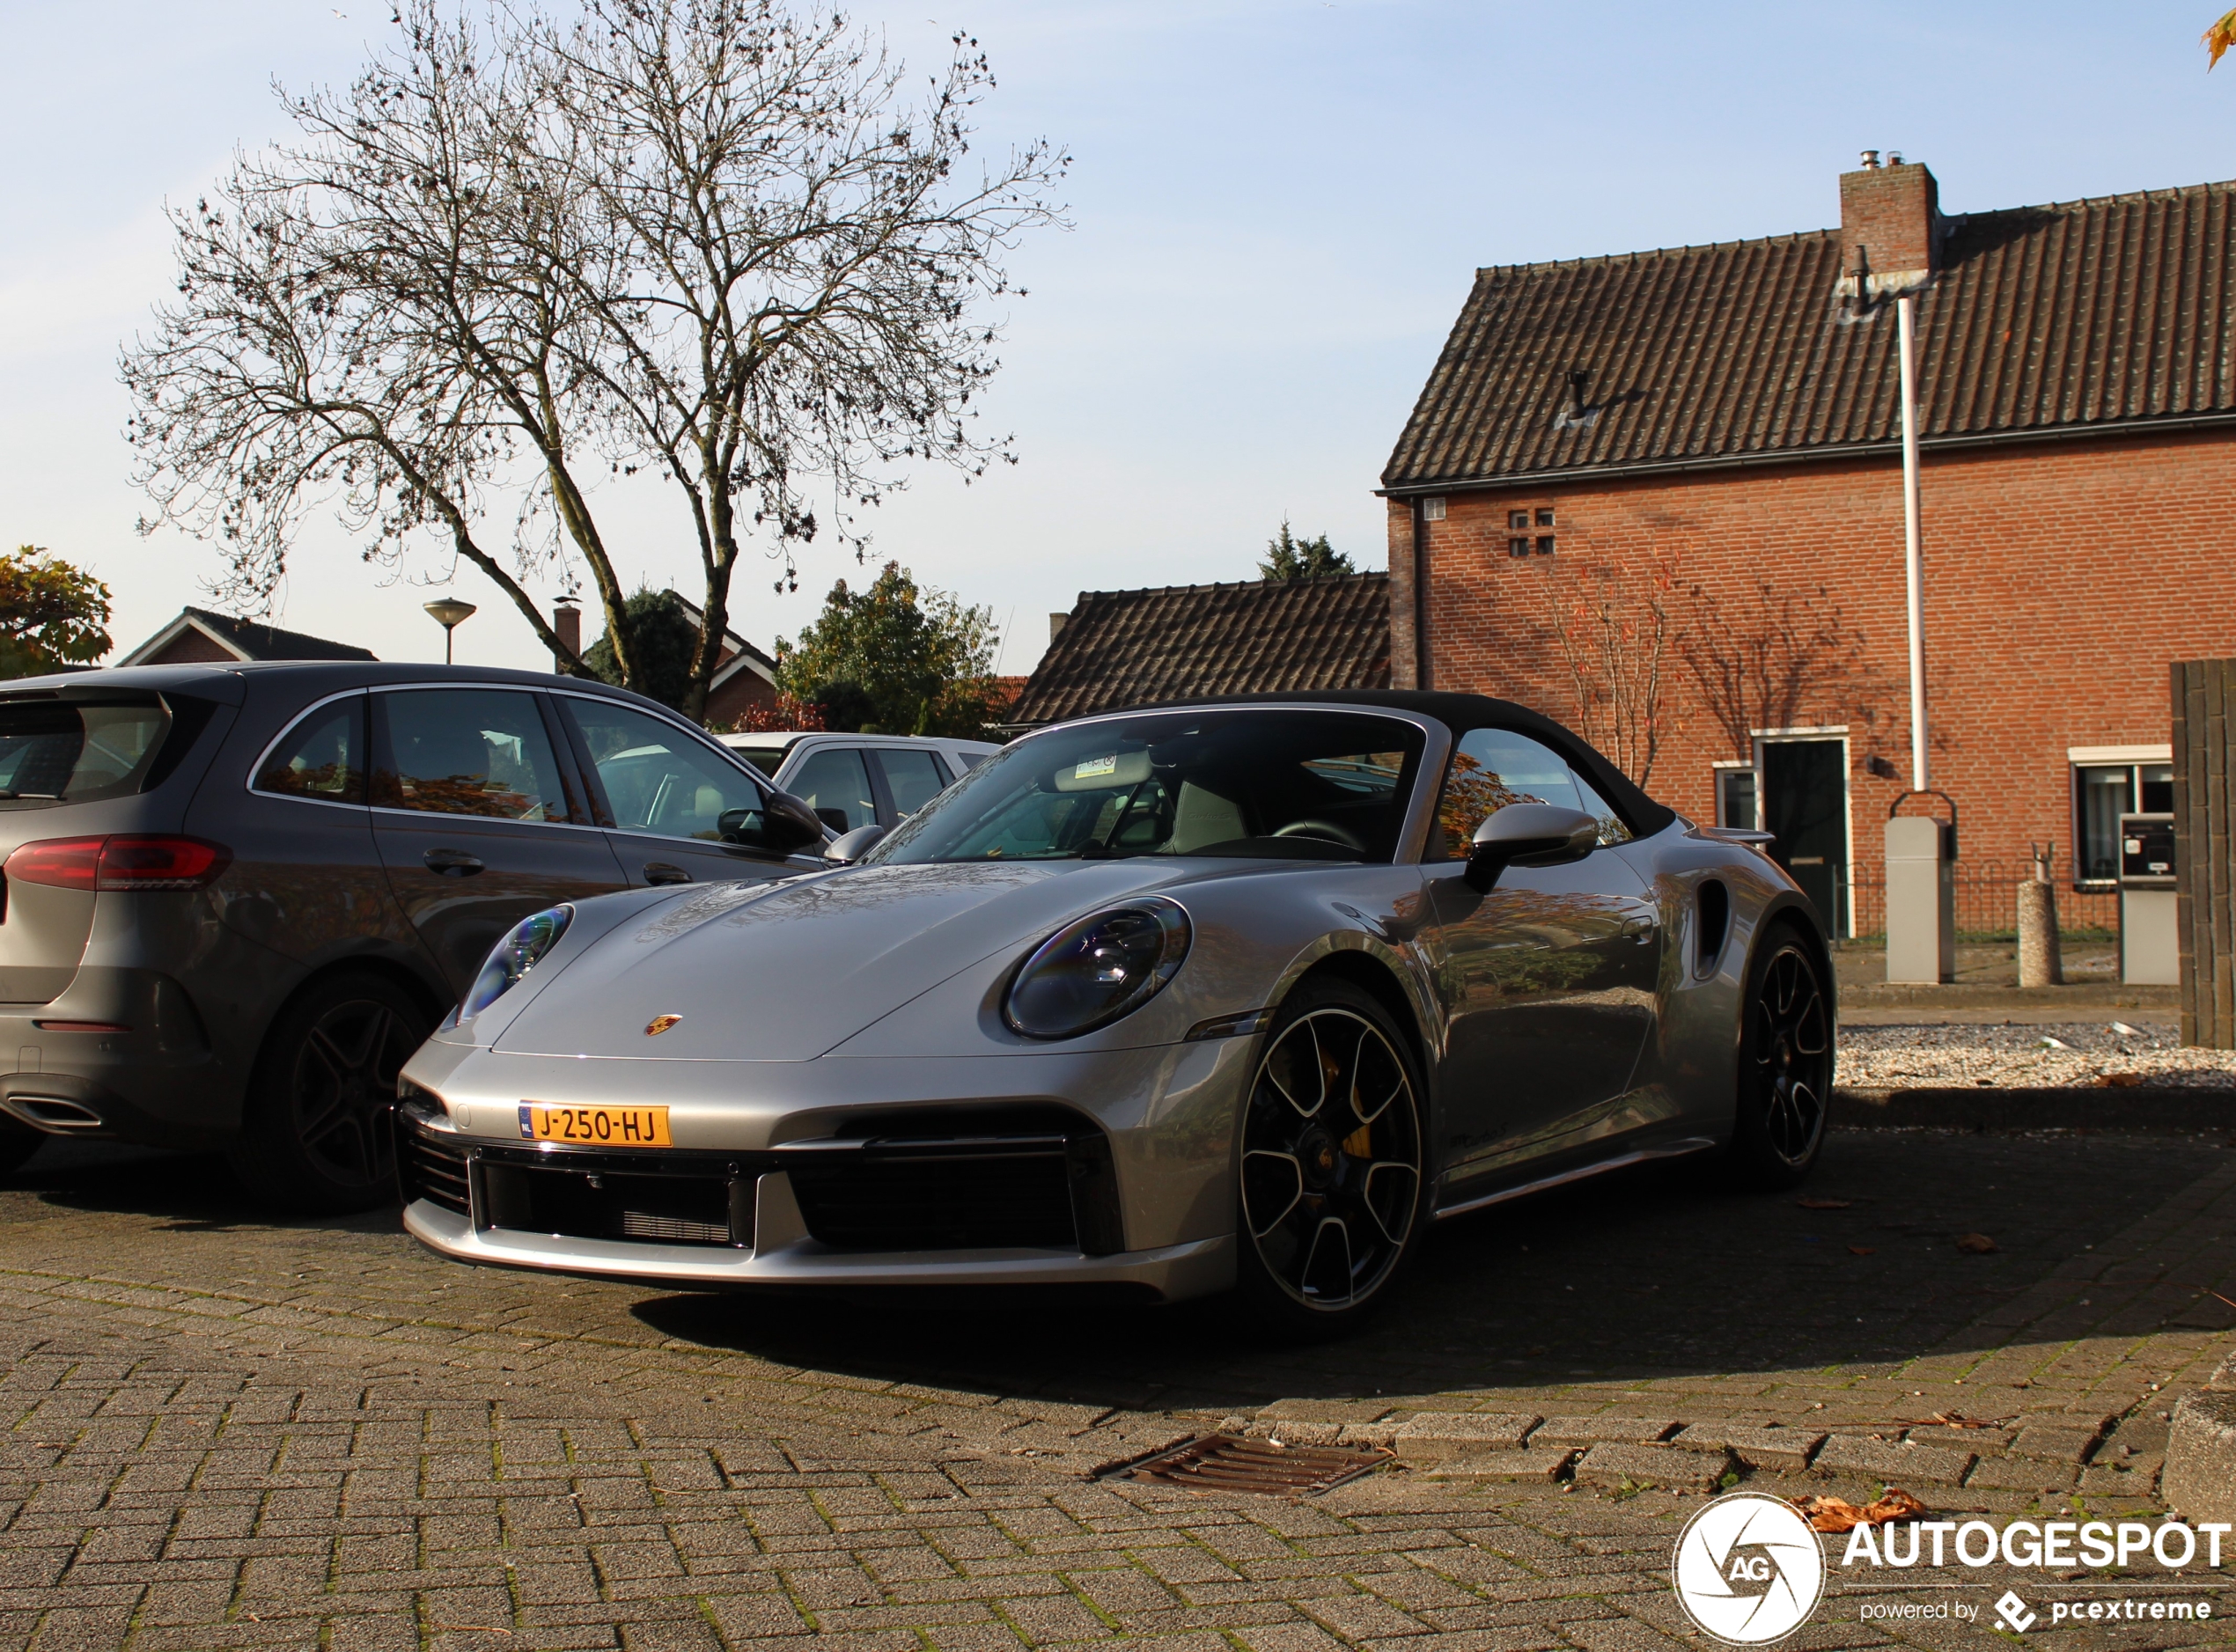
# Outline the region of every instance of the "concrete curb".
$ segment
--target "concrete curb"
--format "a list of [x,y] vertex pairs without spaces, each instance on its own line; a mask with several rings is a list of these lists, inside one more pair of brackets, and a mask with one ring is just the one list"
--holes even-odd
[[2236,1523],[2236,1355],[2220,1368],[2204,1391],[2185,1398],[2174,1409],[2161,1479],[2162,1494],[2170,1509],[2195,1524],[2210,1521]]
[[2125,1134],[2188,1134],[2236,1128],[2236,1089],[2133,1088],[1835,1090],[1828,1122],[1832,1128],[1918,1127],[1981,1131],[2082,1129]]

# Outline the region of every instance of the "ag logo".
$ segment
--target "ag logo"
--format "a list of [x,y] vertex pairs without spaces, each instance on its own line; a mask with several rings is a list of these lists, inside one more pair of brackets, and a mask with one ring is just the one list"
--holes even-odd
[[1728,1645],[1754,1646],[1781,1640],[1802,1625],[1820,1601],[1824,1582],[1824,1563],[1819,1538],[1794,1507],[1779,1499],[1742,1491],[1717,1498],[1701,1509],[1687,1524],[1678,1541],[1672,1571],[1676,1595],[1688,1615],[1703,1633]]

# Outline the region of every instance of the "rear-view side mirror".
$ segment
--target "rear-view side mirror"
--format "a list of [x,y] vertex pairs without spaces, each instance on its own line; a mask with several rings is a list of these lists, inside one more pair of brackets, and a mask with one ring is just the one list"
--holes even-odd
[[802,800],[785,792],[771,789],[762,810],[742,808],[725,811],[717,823],[722,841],[788,855],[822,841],[825,829],[813,811]]
[[1490,891],[1507,865],[1552,866],[1583,860],[1599,846],[1600,823],[1593,816],[1580,811],[1544,804],[1512,804],[1488,817],[1476,830],[1471,844],[1465,874],[1467,884],[1481,892]]
[[847,832],[824,848],[824,859],[835,864],[849,864],[857,861],[886,833],[886,828],[872,822]]

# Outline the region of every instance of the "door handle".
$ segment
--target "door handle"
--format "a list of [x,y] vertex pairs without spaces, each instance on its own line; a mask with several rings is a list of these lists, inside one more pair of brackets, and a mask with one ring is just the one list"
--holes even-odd
[[484,862],[467,851],[450,848],[433,848],[425,851],[422,859],[430,870],[441,876],[460,877],[473,876],[485,870]]
[[685,869],[673,863],[655,861],[645,863],[643,869],[647,885],[655,886],[685,884],[693,881],[690,873]]

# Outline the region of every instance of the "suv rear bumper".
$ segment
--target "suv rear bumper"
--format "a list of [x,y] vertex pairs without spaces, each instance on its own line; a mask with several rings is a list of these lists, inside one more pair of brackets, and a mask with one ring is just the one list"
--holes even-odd
[[0,1007],[0,1112],[46,1134],[121,1140],[151,1146],[195,1148],[222,1142],[239,1127],[239,1083],[212,1052],[200,1018],[180,983],[158,971],[96,967],[81,969],[69,989],[50,1003]]

